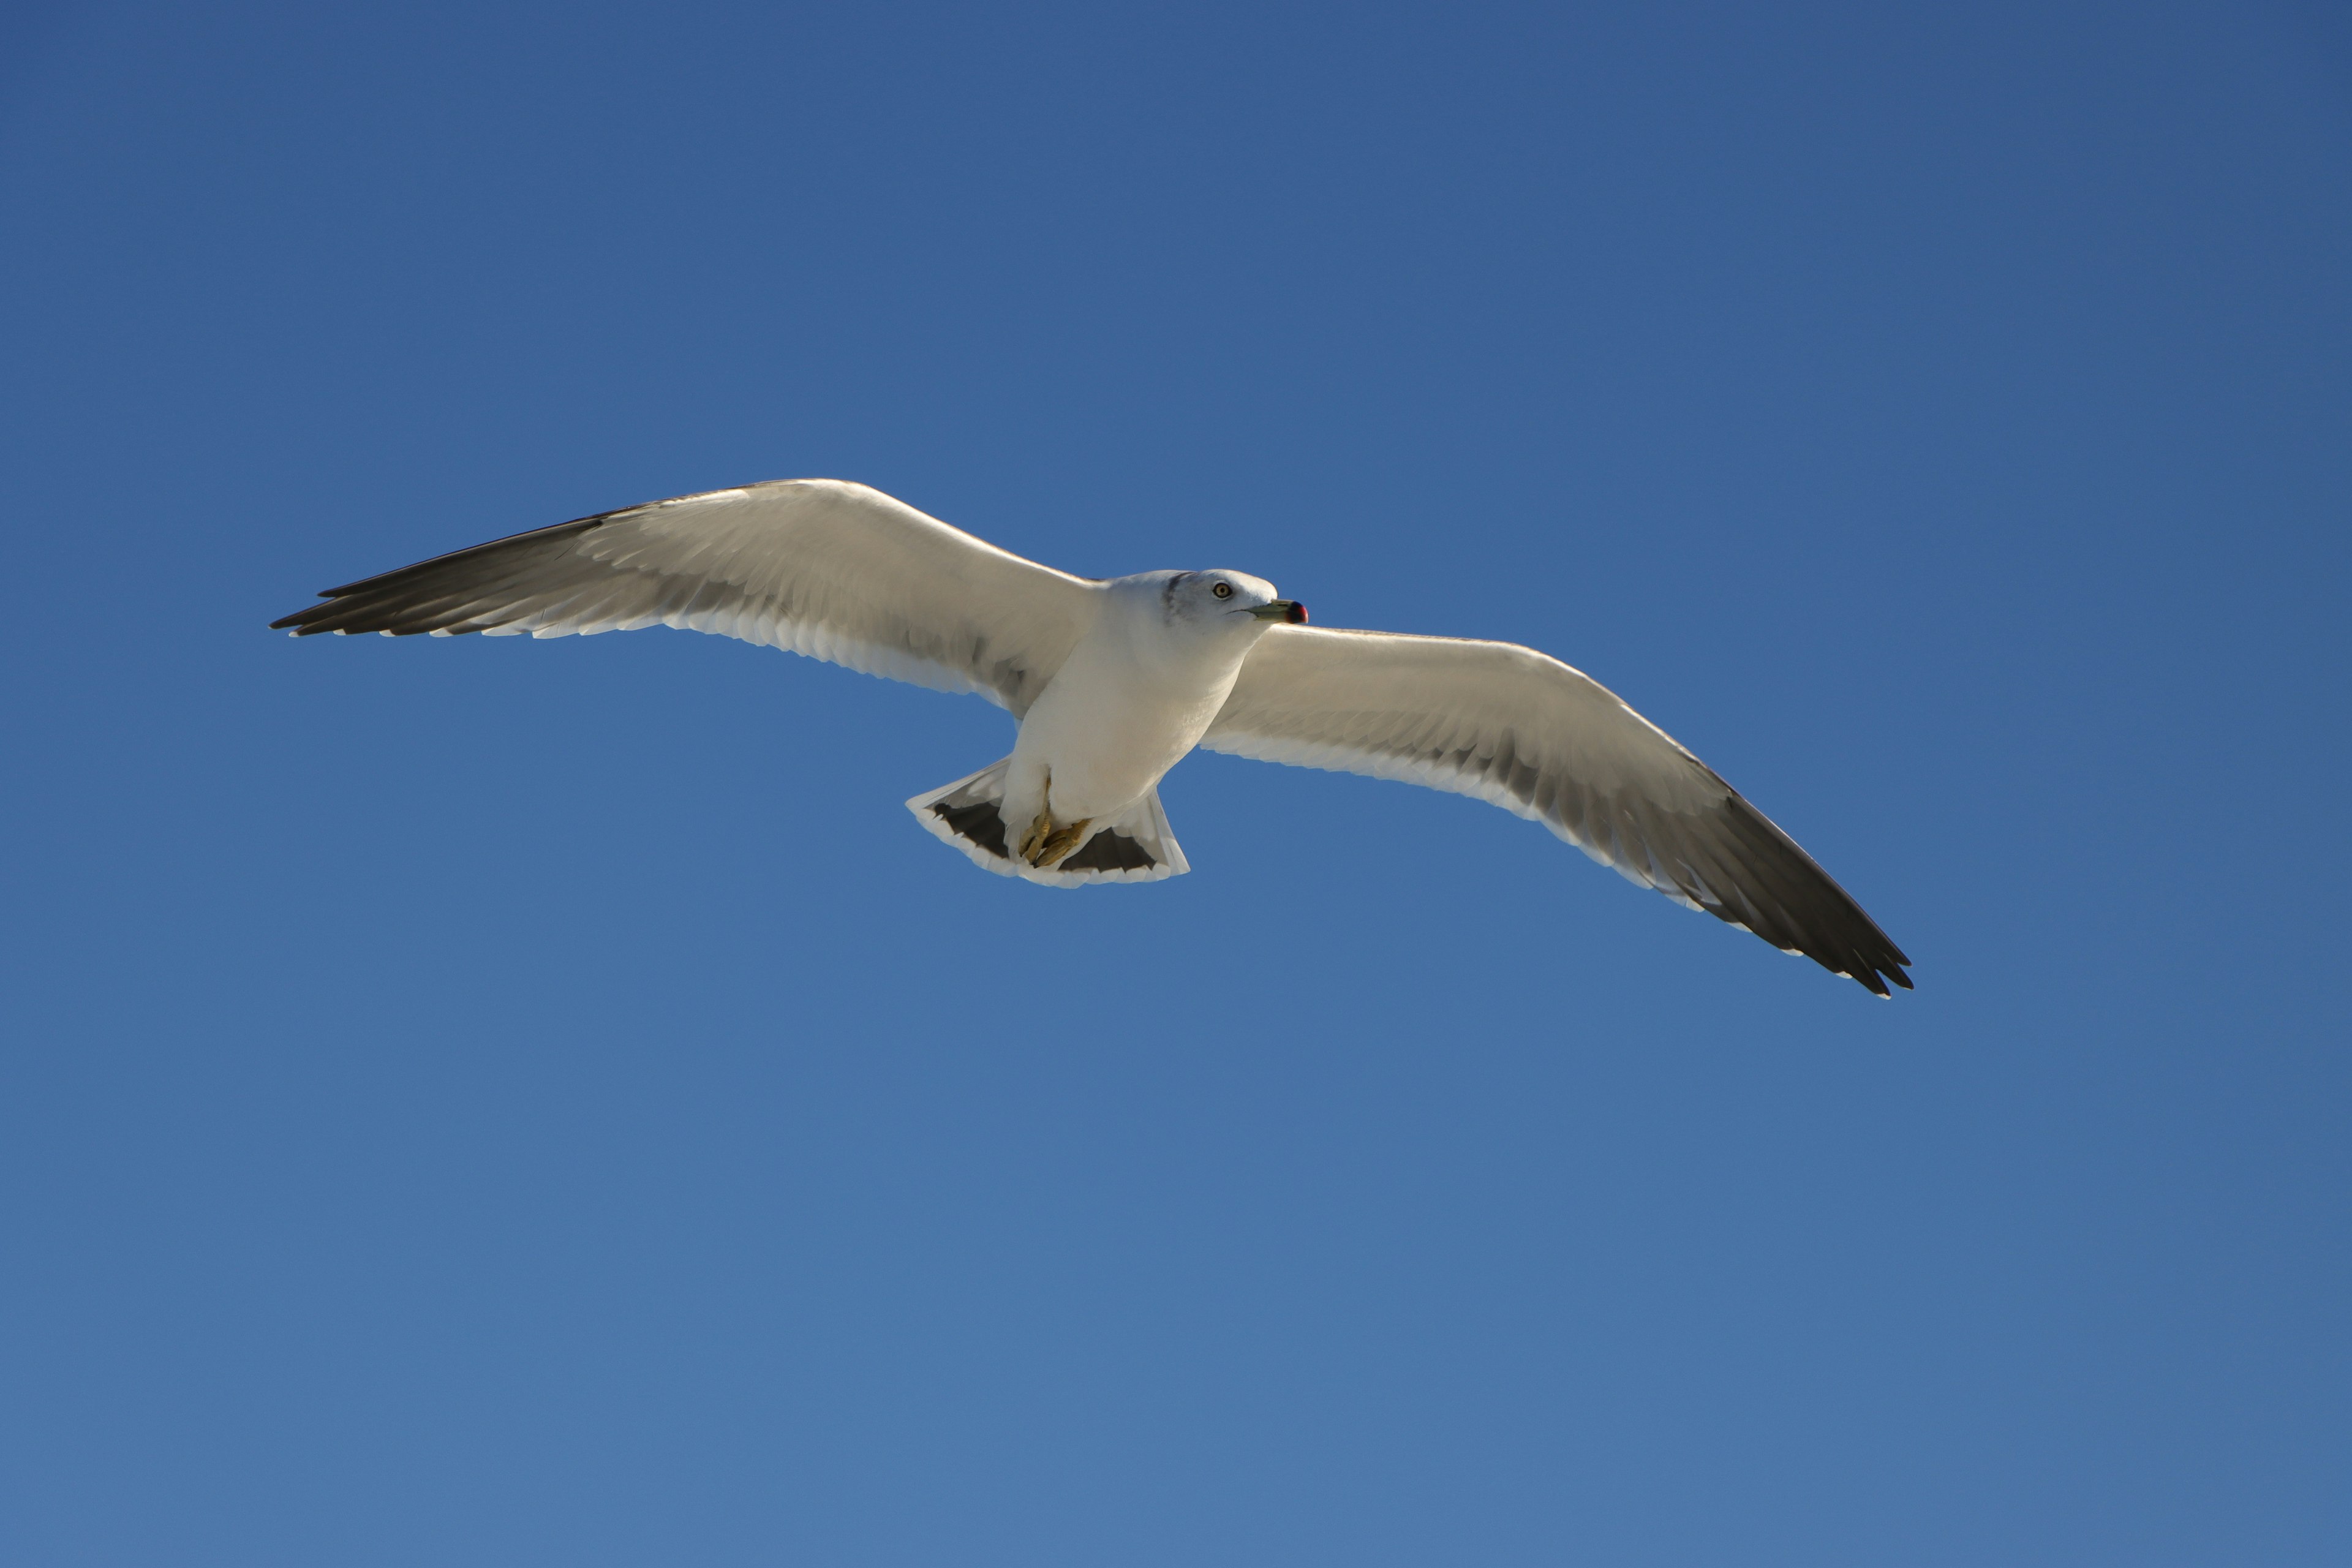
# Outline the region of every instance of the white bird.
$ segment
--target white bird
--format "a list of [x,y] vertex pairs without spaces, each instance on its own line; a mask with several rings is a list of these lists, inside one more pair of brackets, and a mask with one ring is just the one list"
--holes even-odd
[[1066,574],[1006,552],[861,484],[805,479],[762,483],[653,502],[521,533],[326,591],[321,603],[272,623],[293,633],[571,636],[663,625],[725,635],[943,690],[978,692],[1020,722],[1011,756],[906,803],[927,829],[989,870],[1049,885],[1158,880],[1190,869],[1157,795],[1161,776],[1193,748],[1413,783],[1483,799],[1536,821],[1630,879],[1886,994],[1910,961],[1808,855],[1705,764],[1583,673],[1516,644],[1307,627],[1306,610],[1260,578],[1234,571],[1161,571],[1102,581]]

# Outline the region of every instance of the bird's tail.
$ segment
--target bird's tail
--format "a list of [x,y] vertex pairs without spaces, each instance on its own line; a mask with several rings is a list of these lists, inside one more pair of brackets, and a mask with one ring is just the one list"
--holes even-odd
[[1009,829],[1001,813],[1009,757],[963,779],[909,799],[906,804],[927,830],[991,871],[1049,886],[1074,887],[1099,881],[1150,881],[1185,873],[1190,867],[1171,829],[1155,787],[1115,817],[1092,823],[1076,847],[1047,867],[1039,868],[1019,858],[1014,851],[1025,824]]

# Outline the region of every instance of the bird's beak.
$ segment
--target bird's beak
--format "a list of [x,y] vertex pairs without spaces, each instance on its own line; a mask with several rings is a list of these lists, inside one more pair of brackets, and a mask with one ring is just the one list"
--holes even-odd
[[1295,625],[1306,624],[1309,618],[1304,604],[1292,600],[1277,599],[1264,605],[1254,607],[1250,613],[1255,617],[1262,620],[1285,622]]

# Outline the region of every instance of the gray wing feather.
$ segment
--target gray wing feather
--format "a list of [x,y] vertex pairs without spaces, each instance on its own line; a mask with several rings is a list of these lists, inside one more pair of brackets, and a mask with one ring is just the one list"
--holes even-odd
[[1888,982],[1908,989],[1907,958],[1830,876],[1785,834],[1706,765],[1591,678],[1544,654],[1517,645],[1299,626],[1275,626],[1260,640],[1201,744],[1208,750],[1297,765],[1358,773],[1478,797],[1539,823],[1632,879],[1813,960],[1885,996]]
[[942,690],[976,692],[1021,715],[1055,674],[1095,612],[1097,590],[1089,583],[1003,552],[861,484],[788,479],[650,503],[519,534],[326,591],[321,603],[271,624],[301,636],[326,632],[555,637],[667,626],[728,636]]

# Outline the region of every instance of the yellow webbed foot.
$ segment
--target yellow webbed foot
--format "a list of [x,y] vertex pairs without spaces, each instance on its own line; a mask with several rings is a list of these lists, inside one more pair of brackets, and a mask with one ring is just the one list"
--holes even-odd
[[1034,855],[1030,858],[1030,863],[1041,868],[1051,866],[1074,850],[1084,837],[1092,819],[1087,818],[1052,831],[1045,836]]
[[1046,842],[1054,828],[1050,811],[1041,810],[1023,836],[1017,848],[1019,858],[1034,865],[1039,864],[1038,855],[1042,846]]

